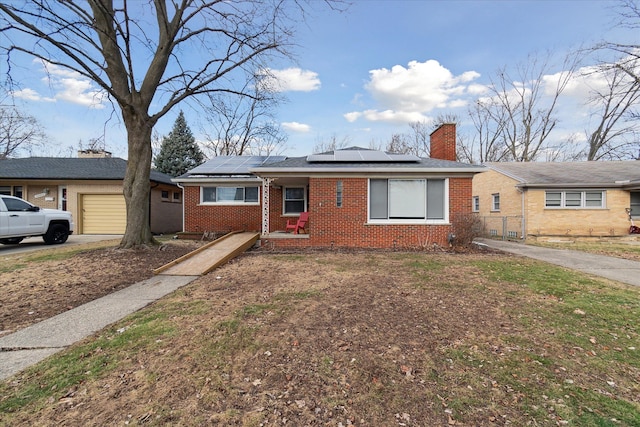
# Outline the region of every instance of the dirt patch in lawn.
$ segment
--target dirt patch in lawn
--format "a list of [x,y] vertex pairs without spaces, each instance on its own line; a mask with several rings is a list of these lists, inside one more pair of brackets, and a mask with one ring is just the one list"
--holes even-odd
[[[197,242],[187,241],[177,241],[141,250],[123,250],[115,248],[94,249],[67,257],[60,254],[70,250],[63,246],[46,252],[2,257],[2,268],[10,271],[0,273],[0,336],[15,331],[126,287],[132,284],[152,277],[153,270],[179,257],[201,245]],[[34,257],[43,259],[49,257],[54,259],[49,261],[29,261]]]

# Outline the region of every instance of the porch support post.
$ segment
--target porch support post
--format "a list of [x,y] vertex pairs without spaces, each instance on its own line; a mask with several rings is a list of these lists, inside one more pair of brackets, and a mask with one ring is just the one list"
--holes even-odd
[[270,185],[274,180],[271,178],[262,178],[262,231],[262,235],[266,235],[269,234],[269,223],[270,218],[269,214],[270,206],[270,201],[269,197],[270,193]]

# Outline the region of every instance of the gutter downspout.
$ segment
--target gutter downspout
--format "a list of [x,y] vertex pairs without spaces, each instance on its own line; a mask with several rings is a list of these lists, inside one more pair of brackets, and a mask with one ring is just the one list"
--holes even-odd
[[148,203],[149,216],[148,219],[149,223],[148,224],[150,229],[152,225],[151,211],[152,213],[152,190],[160,185],[160,183],[156,182],[154,186],[153,184],[150,188],[150,191]]
[[184,188],[180,183],[176,183],[177,186],[183,191],[181,199],[182,209],[182,232],[185,232],[185,201],[184,203],[185,196],[185,192]]
[[525,215],[525,192],[523,188],[520,188],[516,187],[517,189],[521,194],[521,215],[522,219],[521,226],[521,240],[526,240],[525,237],[525,232],[526,228],[525,224],[526,220]]

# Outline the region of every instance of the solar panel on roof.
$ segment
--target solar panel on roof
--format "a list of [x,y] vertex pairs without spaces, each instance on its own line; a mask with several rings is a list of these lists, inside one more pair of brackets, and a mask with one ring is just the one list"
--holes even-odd
[[386,153],[386,152],[374,150],[356,150],[351,149],[347,150],[337,150],[332,153],[310,155],[306,158],[308,162],[416,162],[421,161],[419,157],[413,155],[405,154]]
[[250,174],[249,170],[254,167],[260,166],[267,161],[281,161],[287,158],[284,156],[218,156],[189,171],[189,175],[246,175]]

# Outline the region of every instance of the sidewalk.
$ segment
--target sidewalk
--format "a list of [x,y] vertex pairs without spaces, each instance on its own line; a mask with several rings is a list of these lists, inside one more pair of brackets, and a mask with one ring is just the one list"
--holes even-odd
[[474,241],[489,247],[562,266],[571,269],[617,281],[631,285],[640,286],[640,262],[570,250],[545,248],[508,241],[478,238]]
[[200,276],[169,276],[159,275],[138,283],[114,293],[67,311],[56,316],[6,336],[0,337],[0,380],[5,379],[86,337],[98,331],[198,278]]

